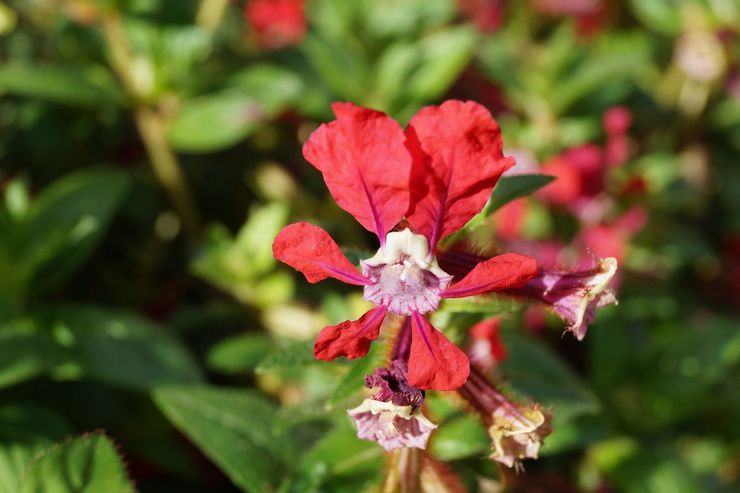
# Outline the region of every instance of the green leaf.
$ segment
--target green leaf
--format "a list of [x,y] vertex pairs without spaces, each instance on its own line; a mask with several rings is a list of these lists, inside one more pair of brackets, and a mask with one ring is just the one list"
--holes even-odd
[[210,349],[207,355],[207,362],[209,367],[215,371],[226,374],[232,374],[252,371],[263,357],[274,345],[267,336],[263,334],[251,334],[243,334],[223,340],[218,343]]
[[57,345],[48,331],[42,330],[34,320],[26,319],[11,321],[0,327],[0,388],[12,385],[45,373],[55,366],[65,361],[68,356],[65,350]]
[[272,272],[276,263],[272,251],[272,241],[288,220],[288,209],[283,203],[274,202],[251,209],[249,217],[234,238],[226,228],[220,225],[215,225],[210,228],[207,241],[200,255],[191,262],[191,270],[198,276],[230,293],[243,303],[261,306],[268,306],[287,301],[293,293],[293,284],[289,275],[284,272]]
[[600,444],[592,449],[591,455],[597,466],[618,490],[633,493],[696,493],[713,490],[703,488],[698,479],[691,471],[689,467],[676,455],[675,447],[666,448],[654,446],[650,447],[641,447],[637,442],[624,438],[607,441]]
[[499,180],[491,195],[489,202],[481,213],[487,217],[505,205],[519,198],[532,194],[555,180],[555,176],[534,174],[526,174],[503,177]]
[[20,63],[13,63],[0,66],[0,92],[74,106],[97,107],[123,101],[123,97],[111,76],[105,72],[96,73],[86,68],[75,68],[67,66],[57,66]]
[[129,185],[129,177],[121,171],[102,168],[92,168],[79,171],[66,176],[45,189],[33,205],[27,220],[25,244],[20,267],[28,269],[32,289],[36,292],[55,287],[78,269],[87,259],[101,240],[111,221],[126,195]]
[[464,234],[473,230],[485,223],[486,219],[497,210],[514,200],[531,194],[542,188],[554,180],[555,176],[536,174],[530,174],[526,175],[517,175],[500,178],[497,184],[493,190],[490,198],[483,210],[475,216],[460,230],[445,240],[446,244],[451,245],[458,241]]
[[236,74],[230,81],[227,88],[221,92],[202,96],[185,101],[170,125],[168,137],[171,143],[178,150],[195,153],[211,152],[233,146],[279,114],[301,94],[302,82],[295,74],[279,67],[267,65],[257,65]]
[[199,382],[202,377],[196,364],[188,352],[172,334],[152,323],[130,313],[80,305],[70,305],[56,308],[42,313],[40,317],[61,345],[67,348],[71,360],[69,366],[59,369],[59,376],[83,376],[119,386],[137,389],[148,389],[157,385]]
[[0,493],[18,493],[22,474],[27,465],[45,449],[62,440],[69,434],[70,430],[66,422],[56,414],[42,408],[13,405],[8,405],[0,408]]
[[546,346],[540,342],[516,330],[504,330],[501,334],[508,352],[506,360],[501,363],[501,369],[513,388],[524,393],[544,406],[550,407],[554,415],[559,415],[559,419],[566,421],[580,415],[598,413],[600,406],[593,393],[569,367]]
[[376,367],[380,366],[387,355],[388,348],[377,340],[371,347],[369,353],[364,357],[351,362],[349,369],[337,384],[333,392],[329,401],[329,405],[337,405],[355,394],[364,388],[364,379],[365,375],[371,374]]
[[288,440],[276,433],[277,407],[256,392],[244,390],[222,389],[211,387],[173,387],[157,389],[153,394],[155,402],[169,420],[184,433],[212,460],[217,464],[232,481],[244,491],[256,493],[272,491],[274,483],[289,472],[293,450]]
[[678,7],[676,0],[653,0],[649,1],[637,0],[630,0],[629,4],[634,15],[643,23],[648,27],[660,33],[673,36],[681,33],[682,23],[681,15],[683,10]]
[[384,452],[376,443],[358,438],[354,427],[346,419],[342,419],[331,432],[327,434],[307,453],[299,464],[297,472],[281,486],[280,493],[317,493],[326,491],[337,492],[357,492],[376,484],[383,470]]
[[430,448],[431,453],[438,459],[444,461],[458,460],[473,456],[482,456],[489,452],[491,445],[486,429],[479,419],[470,414],[464,414],[442,423],[437,430],[433,433]]
[[250,96],[231,91],[203,96],[184,102],[177,115],[171,123],[168,135],[171,144],[180,151],[199,153],[206,153],[232,146],[242,140],[259,127],[266,119],[258,103]]
[[284,371],[304,367],[315,362],[313,354],[313,341],[302,341],[298,342],[291,342],[280,348],[274,350],[269,354],[260,362],[255,370],[258,373],[273,370]]
[[25,469],[19,493],[62,493],[79,492],[134,493],[134,488],[127,476],[124,466],[112,442],[102,434],[90,434],[47,449]]
[[449,88],[472,58],[474,52],[473,48],[478,38],[474,30],[467,26],[460,26],[438,30],[420,41],[420,66],[411,76],[408,82],[407,92],[412,99],[419,101],[425,101],[437,98]]
[[300,96],[303,89],[303,82],[297,74],[278,65],[260,64],[253,64],[248,68],[235,73],[227,82],[228,86],[244,94],[248,95],[259,102],[264,111],[273,115],[284,109],[287,104],[294,101]]
[[369,64],[365,55],[353,43],[343,42],[312,34],[300,45],[309,62],[322,81],[338,98],[360,102],[366,97],[369,77]]

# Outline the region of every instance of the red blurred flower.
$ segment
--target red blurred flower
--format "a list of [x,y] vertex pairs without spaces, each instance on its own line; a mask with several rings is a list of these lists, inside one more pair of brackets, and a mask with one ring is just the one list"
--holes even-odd
[[501,23],[505,6],[504,0],[458,0],[459,11],[471,19],[480,32],[486,34],[494,32],[498,29]]
[[490,370],[498,363],[504,360],[507,356],[506,348],[499,335],[501,320],[499,317],[493,317],[477,323],[470,328],[469,332],[472,342],[469,351],[469,355],[472,363],[484,371]]
[[607,0],[531,0],[534,8],[545,15],[573,17],[577,23],[578,34],[585,37],[591,36],[599,32],[609,17],[609,5]]
[[607,140],[605,148],[605,160],[608,165],[613,166],[617,166],[626,162],[629,157],[630,147],[629,139],[627,133],[632,121],[632,113],[625,107],[617,106],[609,109],[604,115],[604,126],[607,136]]
[[[285,227],[274,240],[273,249],[275,258],[301,271],[312,284],[332,276],[346,283],[364,286],[364,298],[378,306],[358,319],[322,329],[313,350],[318,359],[330,360],[340,356],[354,358],[366,355],[371,341],[376,339],[387,312],[411,317],[412,334],[409,361],[408,384],[423,389],[450,390],[460,387],[466,380],[469,370],[468,358],[422,315],[436,310],[441,298],[460,298],[522,285],[537,272],[536,262],[531,258],[514,254],[501,255],[479,263],[463,278],[451,285],[452,277],[439,267],[434,253],[438,241],[461,228],[483,207],[501,174],[515,163],[512,158],[503,157],[500,129],[488,111],[477,103],[453,101],[420,109],[404,130],[386,114],[346,103],[335,103],[332,107],[337,119],[316,129],[304,146],[304,155],[322,174],[330,192],[338,204],[378,237],[381,247],[374,256],[361,262],[361,273],[346,257],[325,230],[308,223],[297,223]],[[392,231],[404,218],[410,227],[399,231]]]
[[601,224],[584,229],[580,234],[580,240],[589,252],[599,257],[615,257],[620,263],[625,259],[627,246],[632,236],[644,228],[647,218],[647,213],[643,208],[634,207],[623,214],[616,220],[608,224]]
[[304,11],[305,0],[249,0],[245,6],[245,18],[255,34],[257,44],[264,48],[275,49],[300,43],[303,39],[307,30],[307,23]]

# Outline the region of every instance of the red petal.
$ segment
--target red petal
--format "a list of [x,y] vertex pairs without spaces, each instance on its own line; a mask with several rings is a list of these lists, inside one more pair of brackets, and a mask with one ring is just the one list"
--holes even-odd
[[430,240],[432,250],[437,241],[459,229],[483,208],[501,174],[516,163],[513,158],[503,156],[500,128],[487,110],[476,102],[446,101],[440,106],[425,107],[412,118],[406,131],[407,144],[414,157],[411,184],[411,203],[407,218],[415,232],[425,234]]
[[308,223],[302,222],[288,225],[282,229],[273,242],[273,254],[275,258],[302,272],[310,283],[316,283],[329,277],[337,279],[350,284],[363,285],[368,282],[358,271],[356,267],[348,260],[328,233],[319,227]]
[[409,362],[409,369],[408,380],[410,385],[422,389],[445,390],[454,390],[462,386],[467,379],[470,371],[469,361],[466,355],[446,338],[441,332],[436,329],[417,311],[412,316],[412,341]]
[[383,244],[387,232],[400,222],[409,205],[409,183],[411,168],[411,157],[405,146],[405,139],[402,128],[394,120],[383,113],[356,106],[350,103],[336,103],[331,106],[337,118],[333,122],[322,125],[310,136],[303,149],[304,157],[321,171],[328,188],[338,205],[351,214],[368,230],[375,233]]
[[319,334],[314,345],[314,354],[316,359],[329,361],[341,356],[345,356],[350,359],[367,356],[372,341],[378,338],[380,329],[386,313],[386,307],[381,306],[367,312],[359,319],[355,321],[345,321],[338,325],[325,327]]
[[478,264],[461,280],[451,286],[441,294],[443,298],[459,298],[472,296],[491,291],[514,287],[521,287],[537,273],[537,263],[533,258],[517,254],[510,253],[491,258]]

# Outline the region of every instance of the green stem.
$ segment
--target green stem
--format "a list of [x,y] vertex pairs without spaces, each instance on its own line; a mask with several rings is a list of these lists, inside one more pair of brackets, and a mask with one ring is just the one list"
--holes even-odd
[[167,139],[167,119],[156,110],[157,104],[148,101],[148,95],[145,88],[140,87],[135,76],[136,58],[126,35],[120,13],[113,10],[102,17],[102,26],[112,65],[128,94],[134,102],[134,115],[138,131],[143,142],[153,169],[158,180],[167,192],[177,211],[189,236],[193,239],[198,239],[202,230],[201,222],[187,183],[178,160]]
[[220,24],[228,5],[229,0],[202,0],[199,7],[196,18],[196,22],[199,27],[204,30],[210,32],[216,31]]

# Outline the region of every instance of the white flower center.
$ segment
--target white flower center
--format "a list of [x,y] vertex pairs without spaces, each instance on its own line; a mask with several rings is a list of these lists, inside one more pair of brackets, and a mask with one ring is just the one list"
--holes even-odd
[[364,299],[379,305],[387,306],[389,311],[403,315],[410,315],[415,311],[426,313],[437,309],[440,299],[440,292],[448,286],[452,277],[440,268],[434,256],[429,253],[428,241],[425,236],[412,233],[408,228],[402,231],[388,233],[385,244],[374,256],[361,262],[363,274],[373,282],[364,287]]

